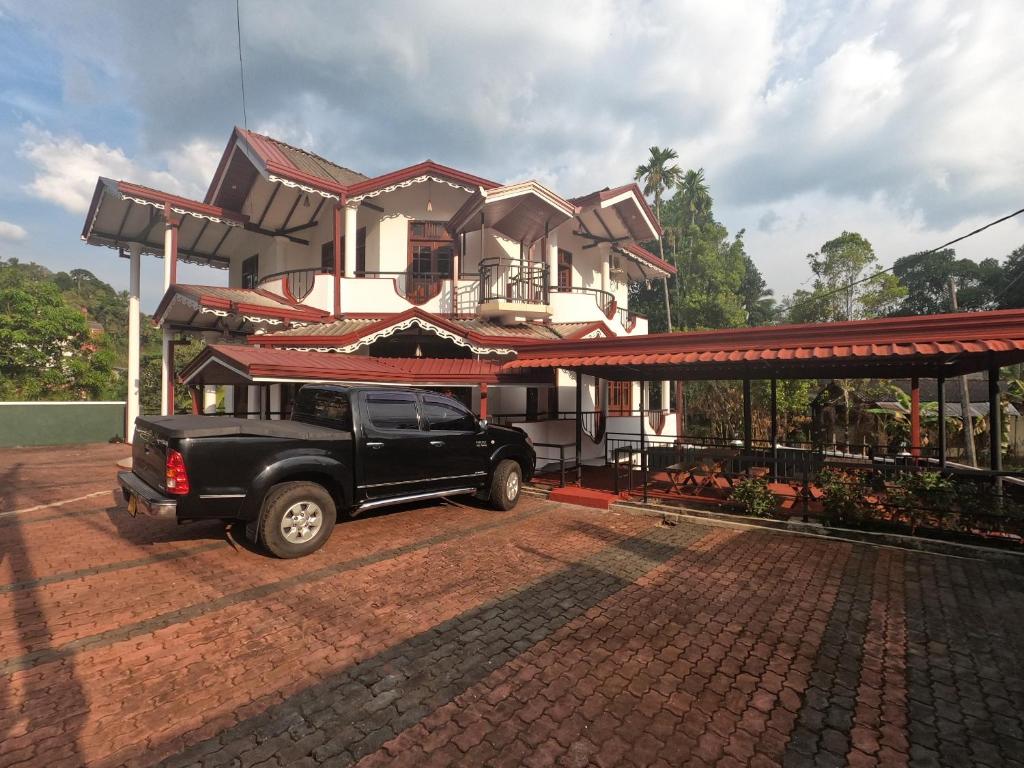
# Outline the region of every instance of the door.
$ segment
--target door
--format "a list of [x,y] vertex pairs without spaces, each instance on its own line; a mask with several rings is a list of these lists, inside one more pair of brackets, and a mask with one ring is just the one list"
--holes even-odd
[[443,222],[421,221],[410,221],[408,231],[409,245],[406,298],[417,304],[423,303],[439,293],[444,280],[453,278],[454,244]]
[[559,292],[569,292],[572,288],[572,266],[573,256],[571,252],[563,249],[558,249],[558,262],[557,287]]
[[630,415],[632,411],[632,382],[622,381],[608,381],[608,412],[609,416]]
[[423,394],[422,399],[422,412],[424,427],[428,430],[429,464],[433,479],[430,485],[437,488],[464,488],[477,486],[486,475],[488,444],[478,425],[475,416],[461,404],[453,399],[441,395]]
[[413,393],[384,391],[365,392],[360,396],[361,411],[360,449],[362,470],[360,488],[366,497],[370,499],[414,494],[424,489],[426,478],[431,472],[427,457],[432,453],[428,433],[421,429],[417,396]]

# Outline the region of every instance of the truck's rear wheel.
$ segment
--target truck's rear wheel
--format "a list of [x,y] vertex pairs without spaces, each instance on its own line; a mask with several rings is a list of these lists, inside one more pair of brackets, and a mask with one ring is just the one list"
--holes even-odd
[[336,510],[332,497],[323,486],[310,482],[299,481],[282,483],[272,488],[264,502],[258,529],[259,543],[278,558],[294,558],[308,555],[320,548],[329,537],[336,521]]
[[522,481],[522,473],[519,464],[515,461],[506,459],[500,462],[493,473],[489,498],[491,503],[495,508],[503,511],[511,509],[516,505],[521,491]]

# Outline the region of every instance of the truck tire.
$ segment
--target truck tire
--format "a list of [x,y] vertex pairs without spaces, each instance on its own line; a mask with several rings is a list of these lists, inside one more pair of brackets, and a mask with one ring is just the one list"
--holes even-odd
[[330,493],[322,486],[313,482],[298,481],[281,483],[271,488],[264,500],[258,526],[258,542],[273,555],[286,559],[301,557],[313,553],[323,545],[330,536],[336,521],[336,508]]
[[489,497],[491,505],[496,509],[503,511],[511,510],[516,504],[520,495],[522,484],[522,473],[519,464],[513,460],[506,459],[500,462],[493,473]]

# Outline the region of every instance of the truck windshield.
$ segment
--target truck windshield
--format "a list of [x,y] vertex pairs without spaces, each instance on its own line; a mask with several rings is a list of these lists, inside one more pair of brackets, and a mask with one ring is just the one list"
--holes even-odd
[[352,431],[352,421],[349,396],[347,392],[331,390],[303,389],[297,393],[291,420],[307,423],[311,423],[345,431]]

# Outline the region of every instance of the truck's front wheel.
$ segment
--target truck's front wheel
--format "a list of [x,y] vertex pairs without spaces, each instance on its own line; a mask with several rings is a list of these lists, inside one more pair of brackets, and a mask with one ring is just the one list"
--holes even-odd
[[504,511],[511,509],[516,505],[521,491],[522,479],[522,474],[519,464],[515,461],[506,459],[501,461],[495,469],[492,479],[491,488],[489,496],[491,504],[497,509]]
[[336,521],[336,509],[332,497],[323,486],[310,482],[298,481],[282,483],[273,487],[265,498],[259,524],[258,535],[259,543],[276,556],[282,558],[294,558],[308,555],[320,548],[330,536]]

